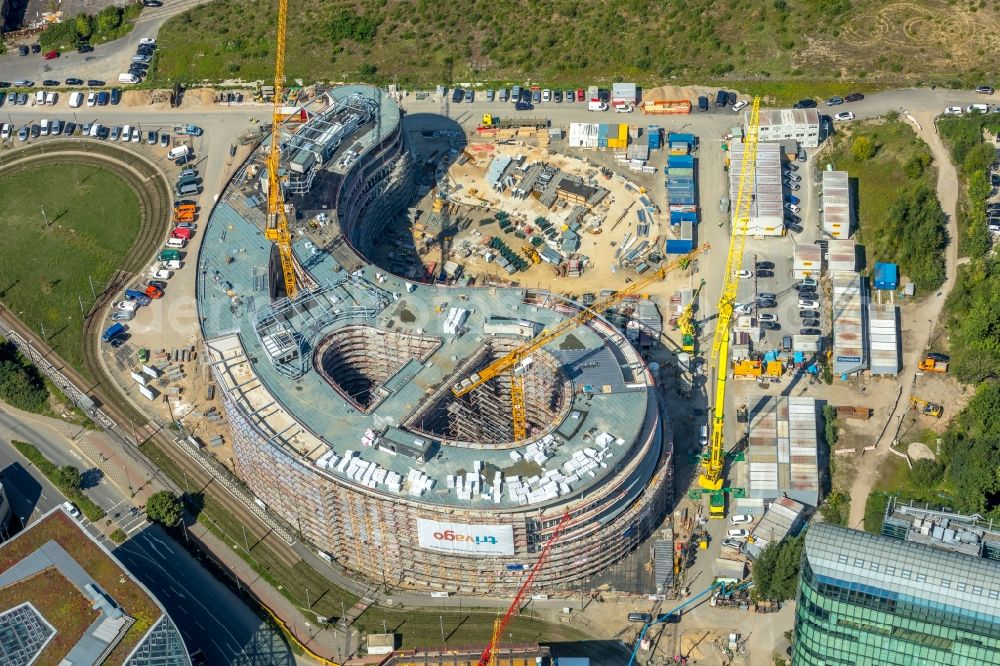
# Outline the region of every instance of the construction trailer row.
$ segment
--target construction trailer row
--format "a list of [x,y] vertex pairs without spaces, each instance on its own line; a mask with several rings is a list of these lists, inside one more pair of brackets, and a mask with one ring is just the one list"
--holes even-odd
[[684,254],[694,249],[695,241],[695,228],[698,222],[698,204],[696,179],[697,165],[693,152],[697,149],[698,141],[696,135],[685,133],[668,133],[667,138],[668,155],[665,170],[665,184],[670,220],[670,228],[674,237],[668,237],[665,248],[667,254]]
[[[753,181],[744,185],[751,187],[752,200],[750,204],[749,221],[745,233],[752,236],[780,236],[784,234],[784,208],[782,174],[782,157],[781,148],[778,143],[759,142],[757,148],[754,176]],[[730,145],[729,156],[729,201],[737,202],[745,148],[743,142],[735,141]],[[732,212],[732,234],[741,232],[736,216],[738,212],[734,206]]]

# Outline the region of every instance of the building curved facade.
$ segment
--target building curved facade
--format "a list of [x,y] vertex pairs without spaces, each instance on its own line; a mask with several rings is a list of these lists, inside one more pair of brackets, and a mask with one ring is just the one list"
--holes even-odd
[[[511,378],[501,376],[457,399],[451,388],[510,349],[579,310],[579,304],[540,290],[418,285],[383,271],[365,259],[394,216],[403,215],[414,190],[400,110],[386,93],[364,85],[335,88],[307,126],[282,141],[297,225],[293,247],[303,288],[293,301],[275,297],[271,285],[279,278],[269,243],[263,239],[264,212],[255,198],[249,163],[226,189],[207,223],[199,257],[198,303],[206,349],[232,430],[236,472],[262,503],[326,556],[376,582],[411,588],[477,594],[507,594],[517,588],[566,514],[569,518],[537,581],[550,590],[575,588],[620,560],[651,534],[664,516],[671,487],[670,448],[650,369],[622,331],[600,317],[547,346],[517,370],[523,375],[528,437],[515,442],[510,415]],[[307,198],[293,194],[321,184],[330,204],[307,211]],[[351,135],[330,139],[350,123]]]

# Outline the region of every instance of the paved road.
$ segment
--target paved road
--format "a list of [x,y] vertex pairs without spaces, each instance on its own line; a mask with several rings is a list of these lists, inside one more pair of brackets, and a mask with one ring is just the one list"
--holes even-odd
[[202,649],[212,665],[266,666],[290,666],[295,662],[289,647],[280,633],[261,621],[245,604],[157,525],[151,525],[114,550],[115,555],[133,575],[155,593],[180,630],[190,651]]
[[[41,53],[20,56],[16,45],[8,45],[8,52],[0,57],[0,75],[5,81],[30,80],[39,85],[45,79],[64,80],[68,78],[97,79],[117,86],[118,74],[127,71],[140,40],[149,37],[155,38],[162,24],[170,17],[209,0],[181,0],[174,2],[168,0],[164,7],[144,9],[131,32],[117,40],[96,46],[93,52],[82,54],[72,50],[61,53],[59,58],[44,61]],[[33,43],[36,39],[32,38],[24,43]]]

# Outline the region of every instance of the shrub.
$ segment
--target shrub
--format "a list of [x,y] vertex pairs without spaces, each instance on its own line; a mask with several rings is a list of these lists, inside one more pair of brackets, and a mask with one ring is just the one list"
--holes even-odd
[[56,470],[54,476],[54,481],[60,489],[69,494],[79,490],[82,482],[82,476],[79,470],[75,467],[71,465],[64,465]]
[[850,497],[846,493],[839,491],[833,491],[826,499],[824,503],[820,508],[820,513],[825,521],[831,523],[841,525],[847,525],[850,514]]
[[929,489],[935,487],[940,481],[944,472],[943,468],[937,461],[922,459],[914,462],[912,467],[909,471],[911,482],[914,487]]
[[111,540],[118,544],[122,543],[127,540],[127,535],[120,527],[110,534]]
[[872,138],[865,136],[857,136],[852,142],[851,148],[852,154],[857,161],[866,161],[874,156],[876,152],[876,146]]

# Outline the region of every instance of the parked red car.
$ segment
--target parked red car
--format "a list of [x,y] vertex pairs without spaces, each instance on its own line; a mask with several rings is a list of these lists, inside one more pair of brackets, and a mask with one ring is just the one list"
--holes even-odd
[[46,52],[43,56],[44,59],[49,60],[53,59],[58,58],[60,54],[56,51],[54,50],[52,51]]

